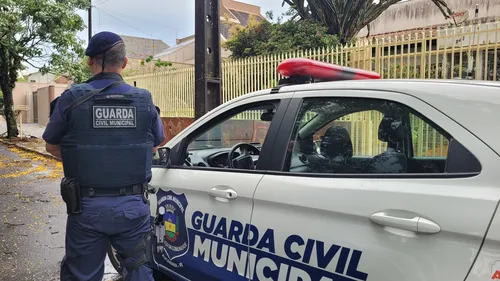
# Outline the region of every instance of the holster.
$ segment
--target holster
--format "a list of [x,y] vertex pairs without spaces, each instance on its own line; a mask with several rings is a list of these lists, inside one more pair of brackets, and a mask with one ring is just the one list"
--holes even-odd
[[67,211],[67,215],[71,214],[74,215],[82,213],[82,203],[81,196],[80,187],[76,179],[71,179],[64,177],[61,182],[60,190],[63,201],[66,203]]

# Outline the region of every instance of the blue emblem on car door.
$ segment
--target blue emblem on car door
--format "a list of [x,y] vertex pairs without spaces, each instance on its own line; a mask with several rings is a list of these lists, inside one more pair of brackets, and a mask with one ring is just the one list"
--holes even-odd
[[165,233],[163,241],[164,241],[164,253],[168,259],[173,260],[186,254],[189,249],[189,240],[185,218],[185,214],[188,203],[185,194],[177,194],[171,191],[167,191],[159,190],[157,194],[158,202],[158,209],[163,206],[164,210],[163,221]]

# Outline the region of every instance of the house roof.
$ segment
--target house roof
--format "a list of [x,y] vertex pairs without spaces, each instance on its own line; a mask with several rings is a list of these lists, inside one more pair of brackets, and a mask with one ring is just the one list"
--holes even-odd
[[[191,37],[191,38],[184,41],[161,52],[154,55],[154,59],[164,57],[177,51],[195,42],[195,40],[194,36],[190,36],[187,38]],[[221,38],[221,41],[224,41],[225,39],[226,38]]]
[[226,23],[222,22],[220,22],[220,30],[221,34],[225,37],[223,38],[229,38],[229,34],[230,28]]
[[170,46],[161,40],[157,39],[137,37],[132,36],[120,35],[122,38],[124,40],[127,52],[127,57],[131,59],[141,59],[160,52],[168,48]]
[[181,43],[164,50],[163,51],[156,54],[155,54],[154,58],[158,58],[166,56],[175,52],[180,49],[181,49],[186,46],[187,46],[195,41],[194,36],[193,38],[185,41]]

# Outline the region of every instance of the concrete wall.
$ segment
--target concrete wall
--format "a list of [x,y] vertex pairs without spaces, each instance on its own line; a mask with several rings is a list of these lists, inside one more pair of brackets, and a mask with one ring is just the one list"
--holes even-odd
[[[172,66],[159,68],[155,67],[154,66],[155,63],[153,61],[148,63],[147,62],[145,66],[141,65],[141,59],[129,59],[127,66],[124,70],[122,74],[124,77],[145,74],[153,72],[159,72],[166,71],[171,69],[176,68],[176,69],[188,66],[191,66],[191,64],[187,64],[175,62],[172,62]],[[160,58],[164,61],[168,61],[166,59],[162,58]]]
[[[413,0],[396,4],[392,6],[383,13],[375,20],[370,25],[371,30],[369,35],[375,35],[406,30],[450,23],[444,17],[436,6],[429,0]],[[475,13],[475,7],[477,3],[479,8],[478,18],[500,18],[500,0],[447,0],[446,2],[454,12],[468,11],[468,20],[473,20]],[[367,28],[365,28],[358,33],[358,37],[365,37],[367,34]]]
[[50,108],[49,92],[49,88],[53,88],[52,86],[49,86],[38,89],[36,94],[38,110],[37,113],[37,123],[42,125],[46,125],[48,123]]
[[[39,88],[49,85],[46,83],[35,83],[21,82],[17,82],[13,91],[13,97],[14,107],[19,106],[28,106],[28,111],[33,112],[32,103],[28,103],[27,99],[27,95],[34,92]],[[33,117],[27,112],[23,112],[23,123],[33,123]]]
[[57,85],[50,85],[37,90],[37,103],[38,109],[37,111],[38,121],[37,123],[41,125],[47,125],[49,120],[50,106],[50,102],[54,100],[54,99],[62,94],[66,88],[65,87],[61,87]]

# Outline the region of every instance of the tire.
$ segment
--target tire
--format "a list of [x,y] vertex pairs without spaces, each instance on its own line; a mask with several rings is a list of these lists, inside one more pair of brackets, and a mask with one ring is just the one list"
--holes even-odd
[[[108,253],[107,253],[111,263],[120,276],[123,278],[125,277],[127,271],[123,269],[123,261],[116,251],[113,247],[112,248],[111,242],[108,247]],[[173,281],[173,280],[161,273],[156,270],[153,269],[153,276],[155,281]]]
[[111,242],[108,247],[108,256],[110,260],[110,261],[117,272],[121,275],[123,274],[123,260],[118,255],[116,251],[113,247],[112,247]]

